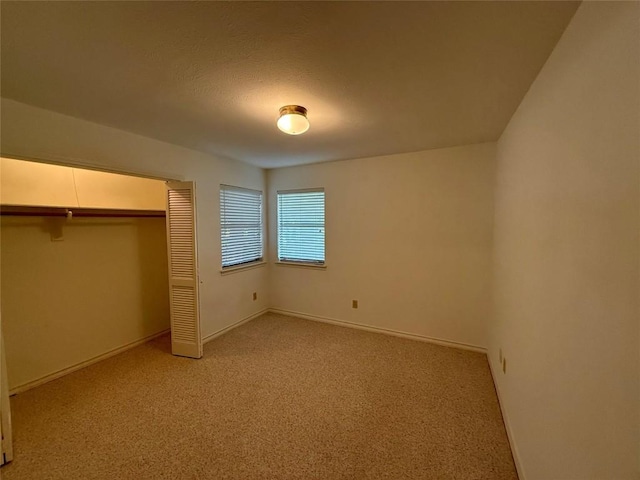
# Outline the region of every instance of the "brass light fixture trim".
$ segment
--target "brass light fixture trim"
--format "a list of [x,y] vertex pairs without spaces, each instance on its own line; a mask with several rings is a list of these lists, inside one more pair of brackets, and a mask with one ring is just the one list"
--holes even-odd
[[307,109],[304,107],[297,105],[287,105],[280,108],[279,113],[280,117],[287,114],[297,114],[301,115],[305,117],[307,116]]

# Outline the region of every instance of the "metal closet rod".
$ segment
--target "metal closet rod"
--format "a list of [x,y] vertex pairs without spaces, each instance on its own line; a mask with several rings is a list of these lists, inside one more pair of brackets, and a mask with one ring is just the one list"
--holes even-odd
[[73,208],[55,207],[25,206],[20,206],[0,205],[0,215],[5,216],[35,216],[58,217],[66,217],[70,218],[77,217],[111,217],[115,218],[130,217],[165,217],[167,213],[163,210],[142,210],[120,209]]

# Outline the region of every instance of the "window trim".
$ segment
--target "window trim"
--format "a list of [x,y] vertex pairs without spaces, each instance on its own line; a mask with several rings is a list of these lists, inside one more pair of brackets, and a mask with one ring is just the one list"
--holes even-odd
[[[221,183],[219,190],[219,200],[220,198],[219,211],[220,241],[221,265],[220,274],[234,273],[238,271],[259,267],[266,263],[265,256],[264,213],[264,194],[263,190],[254,189]],[[259,194],[260,202],[260,242],[261,256],[256,259],[231,265],[222,265],[222,251],[223,247],[222,236],[223,225],[222,220],[223,205],[221,199],[223,190],[232,191],[248,192],[254,194]]]
[[322,264],[316,263],[301,262],[285,261],[279,260],[272,263],[278,266],[293,267],[313,269],[326,270],[327,266],[326,262]]
[[225,275],[236,273],[240,271],[248,270],[265,266],[268,262],[263,259],[241,264],[225,267],[220,270],[220,274],[224,276]]

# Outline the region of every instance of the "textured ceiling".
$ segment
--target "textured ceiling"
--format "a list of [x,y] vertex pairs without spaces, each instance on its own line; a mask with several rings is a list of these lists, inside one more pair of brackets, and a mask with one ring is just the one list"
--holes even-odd
[[[496,140],[544,63],[576,9],[576,2],[97,2],[1,2],[1,84],[3,97],[213,154],[234,158],[267,168],[331,160],[372,156]],[[283,135],[275,126],[278,108],[286,104],[299,104],[308,108],[311,130],[300,137]]]

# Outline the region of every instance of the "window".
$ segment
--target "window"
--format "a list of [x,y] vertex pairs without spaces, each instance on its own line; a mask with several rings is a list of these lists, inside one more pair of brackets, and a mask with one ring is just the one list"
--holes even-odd
[[222,267],[225,268],[262,260],[263,256],[262,221],[262,192],[233,186],[221,185],[220,190],[221,245],[222,255]]
[[279,261],[292,262],[312,263],[322,265],[325,261],[325,200],[324,189],[311,189],[307,190],[283,191],[277,192],[278,224],[278,257]]

